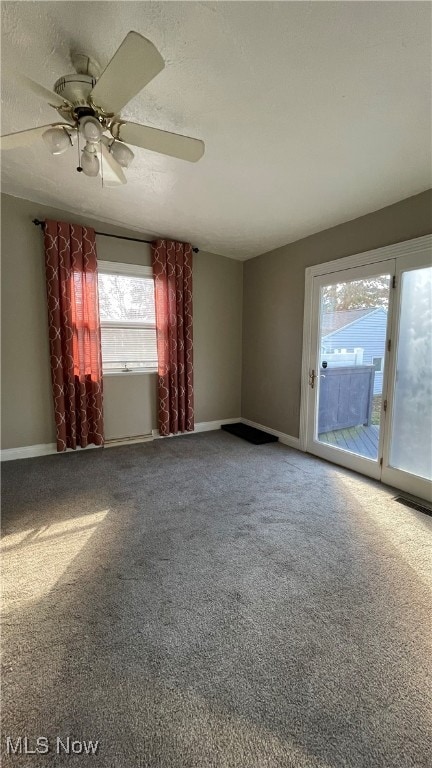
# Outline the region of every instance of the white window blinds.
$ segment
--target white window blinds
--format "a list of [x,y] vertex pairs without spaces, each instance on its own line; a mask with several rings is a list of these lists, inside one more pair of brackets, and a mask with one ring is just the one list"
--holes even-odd
[[150,268],[128,265],[114,264],[107,262],[99,262],[99,302],[101,329],[103,372],[128,371],[148,371],[157,369],[157,359],[154,294],[154,282]]

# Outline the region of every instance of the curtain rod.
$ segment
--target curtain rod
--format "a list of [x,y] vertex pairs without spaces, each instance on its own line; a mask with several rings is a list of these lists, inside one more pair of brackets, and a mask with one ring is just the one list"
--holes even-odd
[[[152,244],[153,241],[140,239],[136,238],[105,233],[101,232],[95,231],[95,234],[101,236],[118,239],[149,244]],[[36,226],[40,226],[43,231],[45,222],[39,220],[36,218],[31,222]],[[198,253],[200,248],[194,247],[192,249],[194,253]]]

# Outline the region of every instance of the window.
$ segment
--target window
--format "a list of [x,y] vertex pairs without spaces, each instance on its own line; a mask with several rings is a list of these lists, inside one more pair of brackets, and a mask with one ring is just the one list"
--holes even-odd
[[154,282],[151,268],[140,266],[101,261],[98,265],[99,301],[101,329],[102,360],[104,373],[127,372],[147,372],[157,370],[157,357],[155,315]]
[[382,372],[383,370],[383,357],[381,356],[379,357],[373,357],[372,359],[372,363],[376,372]]

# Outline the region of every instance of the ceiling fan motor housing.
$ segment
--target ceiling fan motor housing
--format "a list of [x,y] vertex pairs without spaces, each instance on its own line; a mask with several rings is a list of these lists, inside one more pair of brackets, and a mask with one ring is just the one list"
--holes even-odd
[[93,88],[96,83],[96,78],[85,74],[72,74],[60,77],[56,82],[54,86],[54,91],[60,96],[70,103],[75,107],[88,107],[88,97]]

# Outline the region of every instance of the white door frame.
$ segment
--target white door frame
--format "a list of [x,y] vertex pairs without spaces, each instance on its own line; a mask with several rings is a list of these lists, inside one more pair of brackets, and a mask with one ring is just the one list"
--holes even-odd
[[[303,338],[303,348],[301,386],[300,433],[300,450],[307,451],[307,438],[311,404],[309,380],[314,322],[316,322],[316,313],[314,313],[313,292],[314,277],[334,275],[337,280],[337,273],[347,270],[396,259],[396,270],[398,271],[398,260],[415,256],[429,258],[432,245],[432,235],[427,235],[422,237],[342,258],[307,268],[305,276],[305,292]],[[389,317],[389,324],[393,335],[396,328],[396,317]],[[390,370],[388,370],[383,384],[384,388],[390,380]],[[375,469],[370,474],[375,475]],[[390,310],[392,302],[390,298]],[[374,466],[376,462],[371,462]],[[353,469],[358,468],[353,465]]]
[[310,351],[310,368],[315,369],[317,386],[313,388],[308,385],[308,419],[306,441],[306,450],[322,458],[349,468],[379,480],[381,473],[380,459],[383,455],[382,450],[385,413],[382,405],[380,419],[379,442],[376,460],[371,458],[324,443],[316,439],[315,432],[316,425],[313,416],[318,416],[318,409],[320,376],[324,376],[326,372],[321,373],[319,359],[320,292],[324,286],[338,282],[348,282],[352,280],[360,280],[385,274],[390,276],[389,293],[389,305],[386,323],[385,355],[384,372],[382,388],[382,404],[386,399],[386,393],[388,362],[388,342],[390,335],[393,291],[392,282],[396,267],[396,262],[394,258],[359,267],[352,267],[337,273],[330,273],[314,277],[312,281],[313,298],[312,305]]

